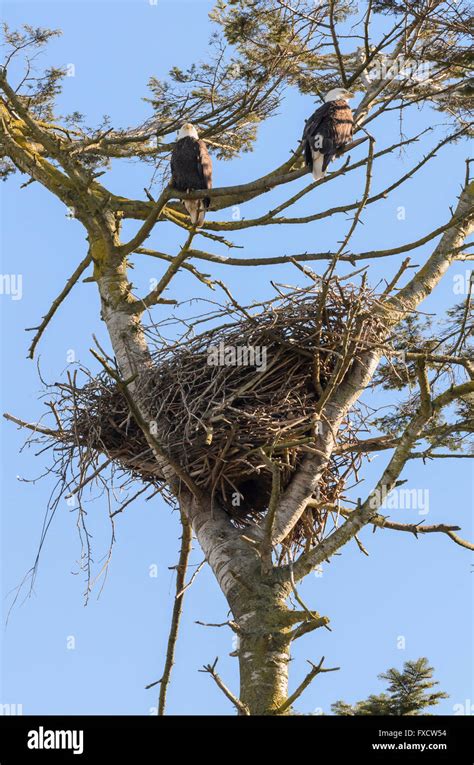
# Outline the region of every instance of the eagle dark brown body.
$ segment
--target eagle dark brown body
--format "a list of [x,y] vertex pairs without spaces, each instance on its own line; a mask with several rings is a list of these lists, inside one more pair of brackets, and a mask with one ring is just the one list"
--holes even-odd
[[303,136],[305,143],[305,158],[307,166],[311,169],[316,180],[323,176],[330,162],[341,153],[345,146],[352,140],[354,119],[351,109],[345,99],[328,101],[315,111],[306,124]]
[[[206,146],[202,140],[189,136],[178,139],[173,149],[171,159],[171,183],[174,188],[183,192],[212,188],[212,161]],[[190,215],[193,225],[201,226],[204,220],[205,211],[209,207],[210,201],[208,197],[200,200],[185,200],[184,204]]]

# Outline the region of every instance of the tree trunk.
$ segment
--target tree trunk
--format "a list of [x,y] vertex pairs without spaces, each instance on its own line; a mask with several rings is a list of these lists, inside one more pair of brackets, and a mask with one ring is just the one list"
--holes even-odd
[[272,715],[286,701],[288,694],[288,666],[290,657],[291,625],[302,620],[285,604],[292,589],[287,578],[276,572],[263,573],[261,559],[252,545],[242,539],[242,532],[232,526],[226,513],[218,507],[203,505],[190,497],[182,496],[181,506],[191,520],[198,541],[231,609],[233,620],[229,623],[239,637],[239,645],[237,650],[240,672],[240,701],[251,715]]
[[[290,658],[290,641],[287,629],[269,624],[267,617],[271,615],[273,609],[279,607],[269,599],[260,604],[259,608],[252,613],[246,614],[246,620],[242,617],[238,620],[239,624],[245,623],[240,636],[239,651],[240,685],[240,699],[252,715],[274,715],[288,697],[288,669]],[[287,714],[292,712],[288,709]]]

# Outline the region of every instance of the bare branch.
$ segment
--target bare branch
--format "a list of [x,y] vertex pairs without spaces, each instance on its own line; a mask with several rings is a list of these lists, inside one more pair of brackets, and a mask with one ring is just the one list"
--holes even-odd
[[[468,541],[462,539],[453,532],[460,530],[460,527],[445,524],[423,525],[423,521],[416,523],[401,523],[390,521],[387,517],[380,515],[376,515],[371,519],[370,524],[377,528],[392,530],[411,533],[417,538],[419,534],[440,533],[444,533],[461,546],[474,551],[474,544]],[[355,511],[341,508],[341,515],[347,518]]]
[[474,390],[474,382],[470,381],[448,389],[434,399],[430,411],[421,408],[409,422],[392,457],[377,484],[368,497],[356,510],[352,512],[344,524],[335,530],[312,550],[302,554],[294,565],[295,579],[299,579],[304,576],[316,566],[333,555],[337,550],[355,536],[359,530],[376,516],[379,508],[386,497],[394,487],[409,457],[411,448],[418,439],[424,425],[433,413]]
[[130,311],[138,313],[156,304],[166,302],[170,303],[176,301],[165,301],[160,297],[169,284],[174,276],[183,264],[190,254],[189,250],[196,231],[192,229],[186,241],[179,254],[173,260],[171,264],[154,289],[145,297],[130,304]]
[[162,677],[160,681],[160,692],[158,706],[158,716],[165,715],[166,700],[168,687],[174,662],[175,651],[184,599],[183,597],[186,572],[190,553],[192,548],[192,529],[190,524],[183,512],[181,516],[182,530],[181,545],[179,561],[176,567],[177,572],[176,581],[176,591],[168,640],[165,664]]
[[396,323],[409,311],[414,310],[433,290],[440,281],[454,259],[456,251],[463,245],[465,239],[474,229],[474,182],[471,182],[461,193],[457,207],[452,217],[453,224],[445,232],[430,258],[405,287],[387,301],[386,305],[390,309],[392,322]]
[[295,691],[290,695],[282,705],[275,710],[274,714],[278,715],[282,714],[291,708],[292,704],[299,698],[317,675],[324,673],[336,671],[340,669],[339,667],[329,668],[323,668],[324,656],[323,656],[318,665],[313,664],[309,659],[308,662],[312,668],[305,678]]
[[30,346],[28,352],[28,358],[33,359],[36,347],[40,340],[49,323],[62,303],[67,297],[76,283],[92,261],[90,254],[89,252],[86,257],[82,260],[66,283],[64,287],[57,297],[53,301],[49,309],[45,315],[40,325],[36,329],[36,333]]
[[121,245],[116,248],[117,254],[123,257],[131,253],[141,246],[151,233],[155,224],[159,218],[170,198],[170,188],[165,188],[157,201],[153,206],[146,220],[137,233],[127,244]]
[[38,423],[29,423],[8,413],[4,413],[3,416],[6,419],[18,425],[34,432],[40,433],[40,434],[53,437],[59,440],[64,436],[60,430],[53,430],[42,426]]
[[272,540],[274,519],[278,506],[280,495],[280,469],[277,463],[268,457],[265,452],[261,449],[262,459],[270,468],[272,475],[272,487],[270,500],[266,517],[264,535],[260,547],[260,552],[262,560],[262,573],[269,573],[272,568],[272,553],[273,549]]
[[216,658],[213,664],[204,665],[203,669],[198,671],[210,674],[213,679],[219,688],[235,707],[240,714],[246,716],[250,714],[248,708],[229,690],[215,670],[218,659]]

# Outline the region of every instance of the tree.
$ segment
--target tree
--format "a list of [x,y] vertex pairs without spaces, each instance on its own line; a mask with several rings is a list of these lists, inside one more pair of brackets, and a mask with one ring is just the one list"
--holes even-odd
[[[111,467],[144,484],[179,506],[183,528],[176,597],[164,674],[161,680],[159,713],[164,711],[185,585],[186,562],[193,532],[233,613],[228,625],[239,638],[240,693],[231,693],[210,663],[205,668],[241,714],[290,714],[295,701],[318,674],[332,670],[317,662],[292,694],[287,690],[291,643],[330,622],[304,603],[297,583],[352,540],[365,525],[419,536],[441,532],[466,549],[474,549],[453,524],[426,525],[393,521],[380,512],[410,460],[472,456],[468,439],[473,430],[474,368],[469,340],[472,328],[470,296],[452,309],[444,326],[431,327],[418,309],[456,260],[471,260],[467,239],[474,226],[474,188],[468,165],[460,172],[461,191],[448,219],[419,239],[396,247],[354,252],[350,244],[367,208],[380,202],[471,132],[467,5],[438,0],[399,4],[390,0],[369,0],[361,15],[353,2],[325,0],[316,5],[308,0],[218,0],[214,10],[213,59],[184,71],[174,66],[167,81],[150,80],[152,118],[129,131],[115,128],[106,120],[94,129],[78,112],[61,118],[54,105],[64,71],[35,72],[35,55],[57,31],[26,27],[19,32],[4,28],[7,54],[0,77],[2,177],[18,171],[59,199],[82,225],[89,245],[85,254],[35,330],[30,357],[74,285],[92,268],[87,280],[97,285],[111,349],[92,348],[98,368],[84,383],[75,374],[48,389],[51,423],[29,423],[13,415],[6,416],[56,448],[54,466],[64,492],[73,492],[79,500],[79,526],[83,533],[88,591],[91,584],[90,542],[80,501],[85,486],[111,487]],[[191,229],[181,201],[209,195],[214,213],[259,198],[267,191],[282,190],[307,175],[300,145],[266,175],[241,185],[183,194],[166,185],[165,174],[177,127],[191,119],[219,159],[236,161],[242,152],[253,150],[259,125],[276,114],[288,89],[319,94],[340,83],[359,93],[354,142],[346,149],[355,152],[320,181],[306,185],[266,213],[237,220],[208,220],[202,230]],[[256,227],[295,226],[304,233],[304,225],[349,212],[354,217],[331,251],[253,257],[216,254],[217,246],[236,247],[229,237]],[[278,296],[259,306],[244,306],[219,279],[199,268],[260,268],[292,264],[301,283],[291,290],[272,280]],[[184,343],[164,333],[181,307],[164,293],[178,295],[181,273],[195,276],[197,287],[223,291],[228,302],[207,315],[211,329],[195,338],[192,333],[204,318],[182,317]],[[103,181],[111,162],[131,158],[146,164],[163,185],[156,200],[148,188],[144,200],[111,193]],[[319,205],[319,190],[362,172],[356,200],[304,216],[288,212],[310,192]],[[372,189],[373,171],[398,149],[415,148],[428,131],[434,138],[430,151],[417,157],[411,169],[375,193]],[[366,498],[352,505],[342,500],[349,478],[357,481],[364,456],[390,449],[389,463]],[[209,342],[267,351],[267,368],[209,363]],[[373,260],[411,253],[424,245],[433,248],[420,267],[402,260],[382,290],[371,284],[369,266]],[[383,144],[383,119],[396,110],[407,131],[420,103],[428,107],[428,126],[390,145]],[[163,276],[147,295],[136,295],[130,276],[131,258],[155,258],[163,263]],[[358,403],[365,390],[397,390],[398,404],[392,412],[365,412]],[[166,223],[185,233],[185,242],[177,253],[164,252],[159,240]],[[151,320],[152,310],[173,306],[164,322]],[[139,221],[134,234],[124,241],[123,221]],[[326,263],[321,276],[303,264]],[[341,267],[349,264],[356,270],[342,276]],[[144,246],[150,236],[157,243],[154,249]]]
[[440,691],[430,692],[439,682],[433,680],[434,668],[430,666],[427,659],[423,657],[417,660],[405,662],[402,671],[392,668],[378,677],[388,682],[387,692],[376,695],[371,695],[365,700],[360,701],[353,705],[340,701],[333,704],[331,708],[335,715],[413,715],[426,714],[425,710],[438,704],[441,699],[448,698],[448,694]]

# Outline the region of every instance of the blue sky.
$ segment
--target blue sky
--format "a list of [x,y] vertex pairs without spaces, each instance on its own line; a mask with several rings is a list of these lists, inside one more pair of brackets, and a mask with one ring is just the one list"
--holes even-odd
[[[25,714],[151,714],[158,693],[143,687],[161,676],[175,577],[168,567],[177,563],[178,516],[157,498],[147,503],[140,500],[118,518],[116,543],[108,576],[99,598],[100,583],[85,608],[83,575],[77,570],[80,550],[75,513],[62,501],[43,549],[34,595],[15,606],[7,628],[1,626],[2,660],[0,703],[22,704]],[[377,673],[426,654],[449,697],[437,710],[452,715],[454,706],[474,702],[472,640],[472,578],[469,553],[439,534],[418,540],[403,534],[366,530],[360,535],[371,556],[362,555],[354,542],[303,584],[302,595],[310,605],[331,618],[332,633],[322,629],[298,641],[293,650],[291,684],[293,689],[306,673],[305,659],[317,660],[324,654],[328,666],[341,666],[341,671],[319,677],[297,704],[299,711],[328,710],[339,697],[352,702],[380,689]],[[82,111],[92,124],[108,113],[116,128],[137,124],[149,115],[146,85],[149,76],[164,77],[171,65],[183,66],[207,55],[209,1],[158,0],[158,2],[4,2],[4,16],[13,28],[23,23],[63,29],[63,36],[52,42],[41,63],[59,65],[74,64],[76,76],[67,78],[59,103],[61,112]],[[26,359],[30,335],[23,330],[36,324],[85,253],[85,237],[79,224],[67,216],[64,206],[35,183],[22,190],[19,175],[2,186],[2,273],[23,275],[22,300],[0,295],[2,323],[1,408],[33,422],[43,413],[36,364]],[[224,622],[227,606],[210,572],[204,569],[187,595],[169,701],[168,713],[229,715],[233,710],[208,677],[196,670],[219,655],[219,672],[233,690],[239,686],[231,632],[197,626],[194,621]],[[31,484],[17,479],[38,477],[48,464],[48,455],[35,457],[35,449],[19,452],[25,436],[9,423],[2,425],[1,558],[3,626],[13,590],[34,561],[44,513],[52,485],[48,477]],[[446,221],[463,179],[467,146],[458,143],[382,203],[369,208],[351,243],[354,251],[389,247],[413,240]],[[89,352],[93,332],[106,344],[106,334],[98,318],[99,303],[94,284],[79,284],[61,308],[39,348],[41,371],[52,382],[64,374],[72,350],[77,360],[95,369]],[[261,129],[255,152],[229,163],[215,161],[215,185],[242,183],[256,178],[287,158],[315,104],[312,97],[289,93],[278,114]],[[430,490],[429,522],[449,521],[461,524],[464,536],[472,539],[472,470],[466,460],[444,460],[424,466],[415,460],[405,472],[408,487]],[[240,233],[234,238],[243,256],[326,250],[342,239],[351,221],[338,216],[301,227],[269,227]],[[244,301],[270,296],[269,280],[302,282],[292,266],[279,269],[214,269]],[[364,173],[354,173],[307,196],[297,209],[304,214],[354,199],[364,185]],[[140,199],[150,177],[150,167],[124,162],[101,180],[113,190]],[[430,134],[404,154],[394,153],[374,171],[374,191],[387,186],[436,142]],[[99,499],[87,506],[97,571],[108,546],[110,530],[105,503]],[[459,262],[423,308],[438,313],[454,303],[453,276],[468,270]],[[397,141],[399,117],[391,116],[373,125],[378,150]],[[138,293],[147,291],[149,279],[161,276],[157,262],[137,259],[133,276]],[[166,224],[156,228],[148,244],[172,252],[184,237]],[[185,273],[169,288],[169,296],[183,300],[195,294],[211,298]],[[442,118],[424,109],[405,119],[404,132],[411,135]],[[364,496],[388,459],[383,453],[365,467],[358,495]],[[404,255],[373,263],[371,282],[394,275]],[[268,210],[282,192],[274,192],[240,209],[244,216]],[[412,263],[422,263],[431,251],[429,243],[412,255]],[[418,511],[397,511],[397,519],[408,520]],[[203,559],[196,542],[192,563]],[[213,216],[226,220],[233,210]],[[302,179],[290,188],[296,190],[305,184]],[[137,225],[127,223],[126,234]],[[353,156],[363,156],[363,146]]]

